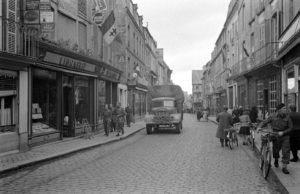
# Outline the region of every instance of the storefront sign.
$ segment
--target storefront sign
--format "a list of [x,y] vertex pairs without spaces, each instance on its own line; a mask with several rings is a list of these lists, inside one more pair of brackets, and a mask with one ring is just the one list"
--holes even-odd
[[27,0],[26,3],[26,10],[38,10],[39,8],[39,0]]
[[97,67],[96,71],[98,74],[100,76],[104,78],[107,78],[111,80],[119,81],[120,79],[120,73],[116,72],[113,71],[104,67]]
[[50,11],[51,9],[51,5],[50,0],[40,0],[40,10]]
[[40,14],[40,23],[54,23],[54,13],[50,11],[41,11]]
[[28,10],[24,12],[24,22],[27,24],[38,24],[39,22],[39,10]]
[[43,60],[43,61],[52,63],[60,65],[64,67],[66,67],[77,70],[92,72],[95,72],[96,68],[95,69],[95,65],[78,60],[68,57],[53,53],[49,52],[46,52],[45,56]]

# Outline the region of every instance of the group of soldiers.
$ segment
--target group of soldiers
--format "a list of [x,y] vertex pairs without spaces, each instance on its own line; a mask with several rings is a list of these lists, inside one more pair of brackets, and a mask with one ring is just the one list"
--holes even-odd
[[125,110],[121,107],[121,103],[117,103],[116,107],[115,108],[111,107],[110,108],[108,104],[105,105],[105,109],[103,115],[103,122],[104,126],[105,134],[107,137],[109,134],[109,132],[117,131],[117,136],[120,136],[121,133],[124,134],[124,130],[125,116],[126,118],[126,122],[128,127],[130,127],[130,125],[132,118],[132,111],[130,107],[128,105],[125,109]]

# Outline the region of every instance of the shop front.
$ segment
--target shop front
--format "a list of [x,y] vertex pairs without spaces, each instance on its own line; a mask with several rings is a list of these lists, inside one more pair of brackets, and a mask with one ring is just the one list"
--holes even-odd
[[23,151],[28,149],[27,142],[27,134],[28,120],[27,116],[28,104],[28,61],[23,57],[18,56],[11,54],[6,53],[2,53],[0,57],[0,155]]
[[117,100],[117,86],[121,73],[120,71],[101,61],[95,60],[78,54],[54,47],[42,45],[41,55],[42,57],[30,67],[30,113],[31,117],[30,122],[30,128],[28,132],[29,140],[29,145],[36,145],[59,140],[63,138],[80,136],[88,131],[97,132],[101,130],[102,117],[105,104],[111,104],[115,105]]
[[134,81],[128,82],[128,88],[129,92],[128,101],[129,106],[132,108],[133,112],[133,119],[135,120],[139,120],[143,119],[146,114],[148,110],[147,103],[147,94],[148,90],[146,86],[137,80],[132,80]]

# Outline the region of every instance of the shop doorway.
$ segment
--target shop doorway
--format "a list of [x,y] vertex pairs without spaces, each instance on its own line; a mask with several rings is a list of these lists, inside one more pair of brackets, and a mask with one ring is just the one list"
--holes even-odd
[[74,101],[73,97],[74,91],[74,78],[75,77],[71,76],[64,75],[63,78],[63,115],[62,113],[63,119],[63,137],[71,137],[75,135],[74,133],[74,129],[72,124],[74,123]]

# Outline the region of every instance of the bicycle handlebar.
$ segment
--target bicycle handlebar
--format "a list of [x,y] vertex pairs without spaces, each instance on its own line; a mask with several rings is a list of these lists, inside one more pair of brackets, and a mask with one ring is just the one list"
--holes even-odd
[[270,131],[270,129],[264,128],[266,129],[262,129],[257,132],[268,134],[275,135],[277,136],[278,134],[278,132]]

